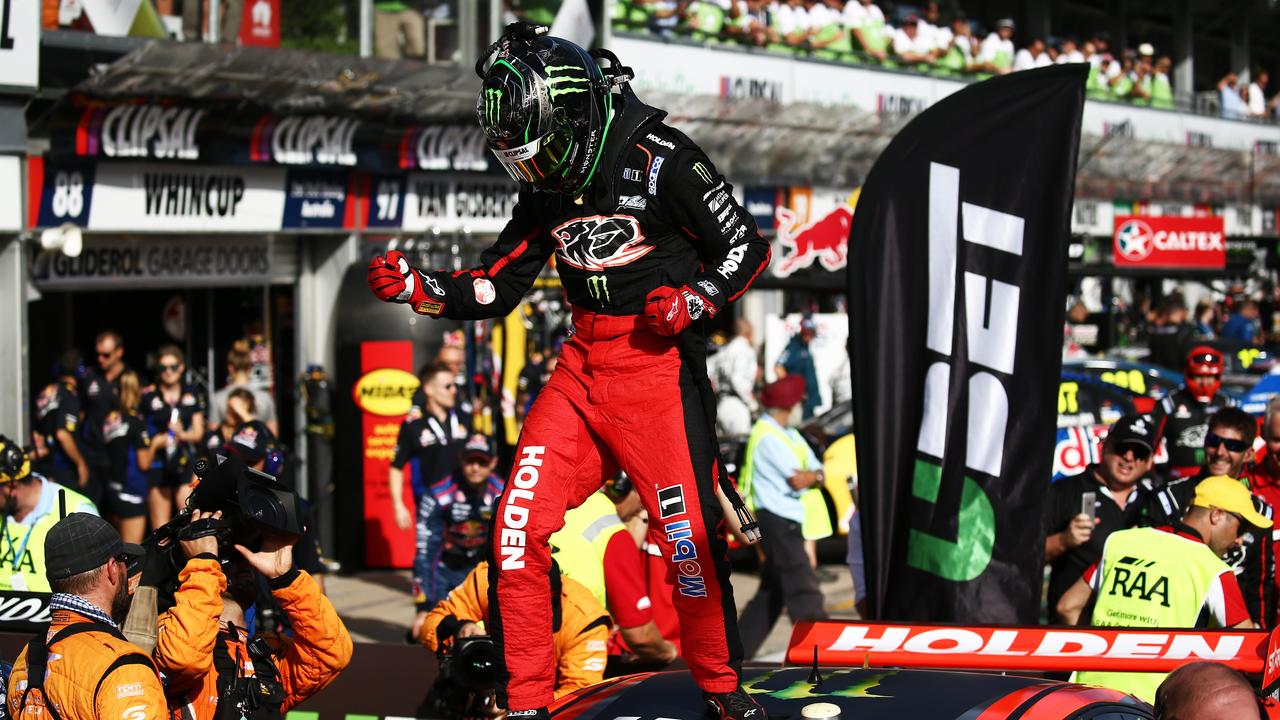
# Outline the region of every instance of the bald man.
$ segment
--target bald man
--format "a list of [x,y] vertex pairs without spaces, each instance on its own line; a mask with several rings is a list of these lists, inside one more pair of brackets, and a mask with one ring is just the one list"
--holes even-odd
[[1174,671],[1162,682],[1156,693],[1156,716],[1164,720],[1262,720],[1257,695],[1241,673],[1225,665],[1211,662],[1195,662],[1183,666]]

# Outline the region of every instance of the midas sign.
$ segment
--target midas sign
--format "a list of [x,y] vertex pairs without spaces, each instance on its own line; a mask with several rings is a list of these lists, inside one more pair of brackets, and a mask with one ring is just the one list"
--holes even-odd
[[1262,631],[1210,631],[1151,628],[1123,630],[1079,627],[1067,629],[1020,626],[953,626],[829,621],[800,622],[793,631],[787,661],[800,664],[810,662],[816,645],[821,664],[950,668],[998,670],[1070,670],[1166,672],[1188,662],[1207,660],[1226,664],[1244,672],[1262,672],[1270,635]]
[[396,417],[406,415],[411,408],[412,399],[420,384],[418,378],[411,373],[401,369],[383,368],[371,371],[360,377],[353,387],[353,397],[357,405],[365,412],[376,415]]
[[1207,269],[1221,269],[1225,266],[1226,256],[1224,222],[1222,217],[1116,217],[1113,244],[1115,266],[1180,267]]

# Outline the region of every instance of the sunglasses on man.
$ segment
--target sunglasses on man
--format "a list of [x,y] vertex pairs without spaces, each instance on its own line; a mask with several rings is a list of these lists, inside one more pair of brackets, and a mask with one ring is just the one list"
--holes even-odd
[[1116,455],[1123,456],[1131,452],[1134,460],[1140,462],[1145,461],[1151,457],[1152,451],[1144,445],[1138,443],[1128,442],[1120,442],[1116,448]]
[[1249,447],[1249,443],[1240,439],[1223,438],[1211,432],[1206,435],[1204,443],[1205,449],[1215,448],[1220,445],[1224,445],[1228,451],[1236,453],[1243,452]]

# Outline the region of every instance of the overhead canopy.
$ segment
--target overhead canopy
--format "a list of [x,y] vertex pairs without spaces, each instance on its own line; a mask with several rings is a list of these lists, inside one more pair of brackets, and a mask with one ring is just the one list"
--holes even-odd
[[153,42],[136,49],[80,83],[73,91],[99,99],[154,98],[200,101],[244,101],[281,114],[306,113],[356,114],[387,121],[428,123],[472,118],[479,82],[470,68],[451,65],[430,65],[412,60],[389,61],[297,50],[223,46],[198,43]]

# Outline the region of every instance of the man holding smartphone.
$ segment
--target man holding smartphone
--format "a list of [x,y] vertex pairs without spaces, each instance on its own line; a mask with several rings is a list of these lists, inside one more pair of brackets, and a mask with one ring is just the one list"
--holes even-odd
[[1150,415],[1125,415],[1112,426],[1103,444],[1101,462],[1088,466],[1082,474],[1061,479],[1051,487],[1044,508],[1044,525],[1047,532],[1044,561],[1051,566],[1048,594],[1049,619],[1053,623],[1064,623],[1055,610],[1059,599],[1087,568],[1100,559],[1107,537],[1113,532],[1138,525],[1144,505],[1153,494],[1150,478],[1144,480],[1151,468],[1157,427]]

